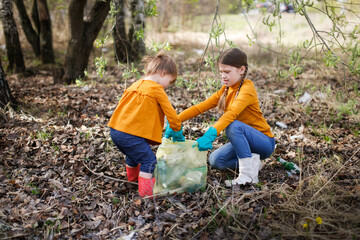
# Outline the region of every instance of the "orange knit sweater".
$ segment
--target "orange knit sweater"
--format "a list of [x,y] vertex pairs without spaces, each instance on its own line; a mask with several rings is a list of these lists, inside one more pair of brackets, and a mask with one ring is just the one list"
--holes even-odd
[[144,138],[153,144],[160,144],[161,142],[162,133],[164,126],[164,119],[166,115],[171,128],[175,131],[181,130],[181,123],[165,92],[164,88],[159,84],[150,80],[138,80],[125,90],[112,116],[109,121],[108,126],[116,130]]
[[[275,137],[271,132],[270,127],[263,116],[262,111],[260,110],[258,97],[253,83],[250,79],[245,79],[244,82],[236,99],[234,99],[237,90],[239,86],[240,82],[229,88],[226,100],[226,108],[223,115],[220,118],[213,126],[217,131],[218,135],[223,130],[231,123],[235,120],[238,120],[256,129],[270,137]],[[226,86],[223,86],[220,90],[216,92],[206,100],[181,112],[179,115],[181,122],[185,121],[207,111],[208,110],[216,107],[221,96],[225,90]]]

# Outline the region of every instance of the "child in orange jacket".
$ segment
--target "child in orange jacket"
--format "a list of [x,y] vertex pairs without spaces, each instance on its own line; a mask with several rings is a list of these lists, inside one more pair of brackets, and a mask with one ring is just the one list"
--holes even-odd
[[130,87],[125,90],[108,124],[112,140],[121,152],[126,155],[126,169],[128,180],[134,182],[138,181],[138,186],[140,197],[153,196],[153,187],[155,180],[152,176],[157,162],[156,157],[149,144],[161,144],[162,131],[164,127],[164,118],[167,117],[169,126],[172,130],[171,134],[166,136],[172,137],[174,141],[184,141],[184,137],[182,134],[181,122],[176,112],[172,106],[164,90],[169,84],[175,83],[177,76],[177,67],[175,61],[169,56],[160,51],[155,57],[145,57],[145,76],[131,85]]
[[[258,173],[261,168],[261,164],[260,159],[264,159],[268,157],[273,153],[275,145],[274,136],[260,109],[256,90],[252,81],[245,78],[248,70],[247,57],[245,53],[237,48],[230,48],[221,54],[218,64],[224,86],[218,91],[204,101],[183,111],[179,115],[181,122],[185,121],[213,108],[217,107],[224,113],[220,118],[203,136],[196,140],[200,151],[212,149],[212,143],[220,132],[225,130],[229,142],[212,152],[209,158],[209,162],[212,167],[220,169],[224,169],[228,168],[233,169],[239,168],[239,177],[229,182],[235,186],[235,184],[258,183]],[[167,132],[172,133],[171,128]]]

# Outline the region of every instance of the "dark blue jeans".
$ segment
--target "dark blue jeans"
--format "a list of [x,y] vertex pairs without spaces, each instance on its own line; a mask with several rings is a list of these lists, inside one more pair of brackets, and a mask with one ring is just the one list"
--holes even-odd
[[122,153],[126,155],[126,164],[131,167],[136,167],[140,163],[140,171],[153,174],[157,161],[156,157],[146,139],[129,134],[110,128],[110,133],[112,140],[117,147]]
[[238,169],[238,159],[243,158],[252,157],[251,153],[259,154],[261,159],[264,159],[268,157],[273,153],[275,146],[275,140],[250,126],[239,121],[235,119],[226,129],[226,134],[230,142],[213,151],[209,157],[209,162],[212,167],[219,169]]

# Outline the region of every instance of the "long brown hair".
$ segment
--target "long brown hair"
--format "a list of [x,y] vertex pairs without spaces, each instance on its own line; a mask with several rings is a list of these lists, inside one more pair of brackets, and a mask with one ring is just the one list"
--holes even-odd
[[174,84],[176,80],[178,73],[178,69],[175,60],[169,56],[165,54],[166,53],[163,50],[159,51],[155,57],[149,56],[145,56],[142,60],[145,64],[145,76],[154,75],[152,74],[160,73],[163,71],[167,74],[168,74],[174,77],[174,81],[170,82],[170,84]]
[[[218,63],[224,64],[225,65],[229,65],[237,68],[241,68],[243,65],[246,68],[244,74],[241,75],[241,82],[237,91],[235,95],[235,99],[236,98],[247,74],[248,69],[247,58],[246,54],[244,52],[237,48],[230,48],[222,53],[219,59]],[[219,112],[223,112],[226,108],[226,99],[228,92],[229,87],[226,87],[222,95],[219,100],[217,107]]]

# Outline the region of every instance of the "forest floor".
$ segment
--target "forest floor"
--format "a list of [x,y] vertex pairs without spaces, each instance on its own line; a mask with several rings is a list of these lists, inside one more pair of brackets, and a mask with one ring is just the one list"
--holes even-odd
[[[224,181],[236,177],[236,173],[208,168],[207,185],[205,191],[159,196],[155,200],[139,198],[136,185],[127,183],[123,157],[112,143],[107,123],[125,87],[137,79],[122,80],[123,69],[107,69],[105,77],[100,79],[91,74],[86,82],[66,86],[53,84],[50,70],[35,70],[33,75],[26,77],[12,75],[6,76],[13,94],[21,103],[20,111],[8,110],[2,113],[7,118],[0,125],[0,239],[360,239],[360,155],[359,92],[358,85],[343,81],[336,73],[326,70],[316,72],[310,64],[299,78],[278,79],[274,69],[251,65],[248,78],[254,81],[264,115],[271,127],[278,145],[273,155],[264,161],[264,166],[259,175],[259,183],[238,187],[226,188]],[[204,81],[193,83],[189,76],[196,73],[196,61],[178,59],[182,81],[166,90],[178,113],[216,89]],[[199,138],[219,115],[214,111],[210,111],[182,124],[186,138],[193,139]],[[302,169],[299,175],[287,172],[277,161],[278,156],[295,163]],[[214,141],[214,150],[227,141],[223,134]],[[311,97],[308,102],[298,102],[306,91]],[[200,79],[211,72],[203,71]],[[280,127],[279,122],[286,124],[286,128]]]

